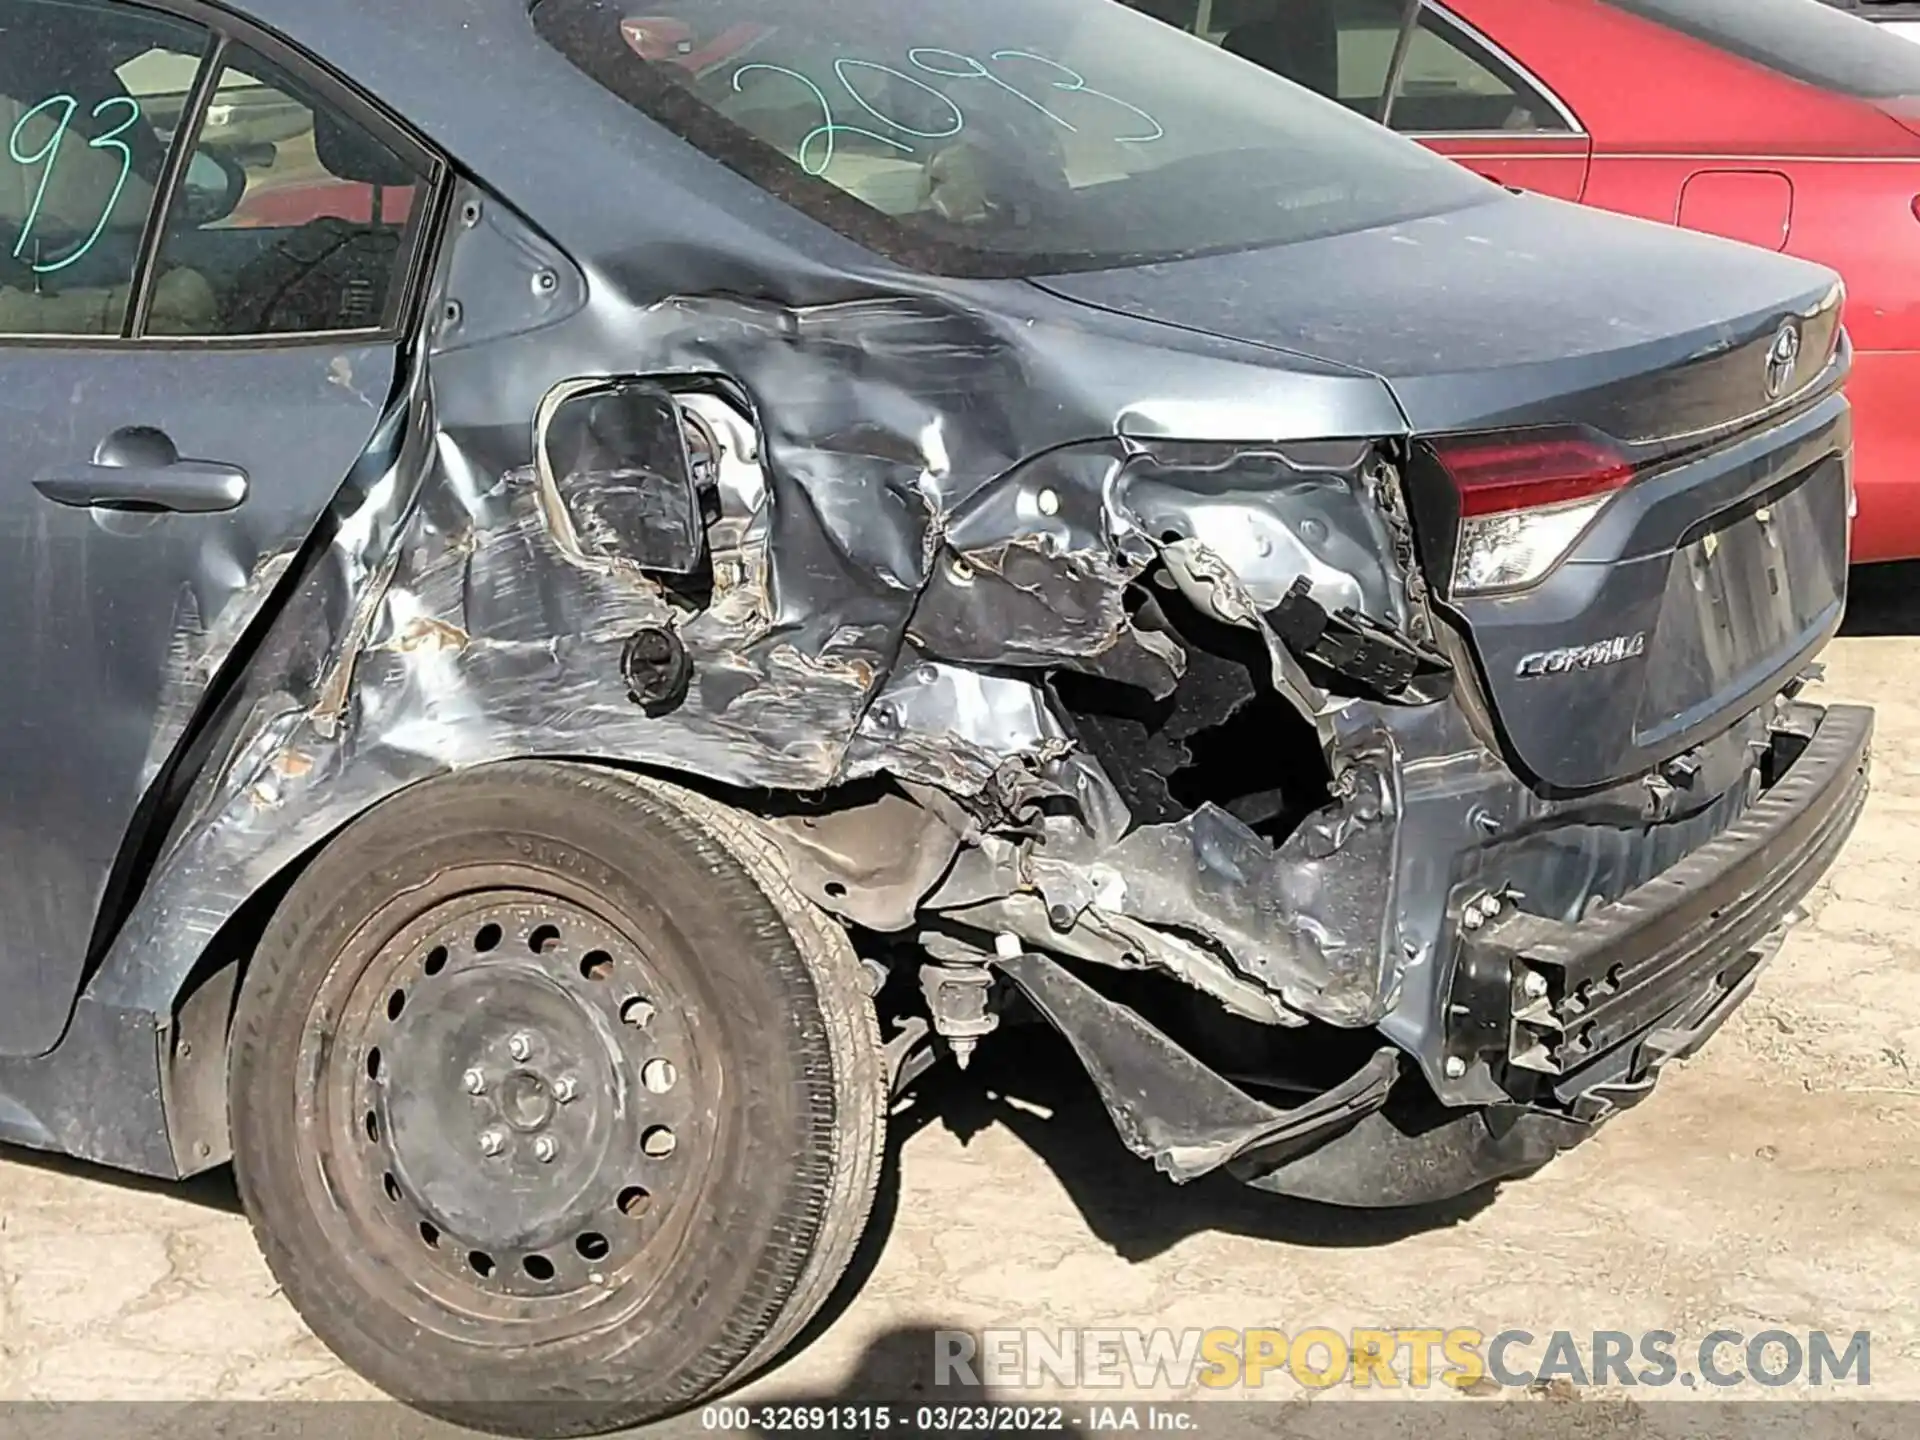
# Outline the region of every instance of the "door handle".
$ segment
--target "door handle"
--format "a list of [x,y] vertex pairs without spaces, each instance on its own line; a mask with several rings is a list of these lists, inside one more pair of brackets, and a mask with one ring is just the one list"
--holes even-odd
[[247,497],[250,481],[244,469],[221,462],[182,458],[169,436],[153,427],[127,427],[114,432],[98,445],[90,462],[58,467],[35,478],[34,486],[42,495],[58,504],[81,508],[188,513],[219,513],[237,508]]

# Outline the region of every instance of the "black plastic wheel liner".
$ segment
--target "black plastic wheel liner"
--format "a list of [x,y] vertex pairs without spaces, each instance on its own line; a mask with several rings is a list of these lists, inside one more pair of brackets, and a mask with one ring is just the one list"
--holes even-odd
[[1248,1096],[1124,1006],[1108,999],[1050,958],[1028,953],[993,961],[1067,1039],[1087,1068],[1126,1146],[1181,1184],[1220,1169],[1257,1189],[1330,1204],[1364,1208],[1391,1208],[1449,1201],[1496,1181],[1529,1173],[1590,1134],[1595,1127],[1513,1106],[1448,1110],[1437,1103],[1417,1076],[1406,1076],[1400,1051],[1384,1046],[1355,1075],[1302,1106],[1283,1111]]
[[1040,954],[1025,953],[992,961],[1069,1041],[1091,1076],[1125,1144],[1180,1184],[1200,1177],[1251,1151],[1297,1148],[1334,1133],[1385,1103],[1403,1069],[1399,1050],[1385,1045],[1357,1073],[1301,1106],[1282,1111],[1244,1093],[1125,1006],[1108,999],[1058,963]]
[[1393,1105],[1367,1115],[1326,1142],[1273,1166],[1257,1153],[1230,1164],[1228,1172],[1256,1189],[1326,1204],[1360,1208],[1397,1208],[1445,1202],[1498,1181],[1527,1175],[1590,1135],[1596,1127],[1516,1107],[1479,1108],[1420,1115]]

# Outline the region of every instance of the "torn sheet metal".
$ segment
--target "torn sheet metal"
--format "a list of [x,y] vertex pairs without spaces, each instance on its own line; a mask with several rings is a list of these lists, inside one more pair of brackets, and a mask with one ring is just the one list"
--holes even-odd
[[1169,638],[1135,626],[1125,604],[1130,589],[1153,556],[1150,546],[1125,544],[1131,528],[1114,505],[1114,481],[1130,462],[1117,442],[1050,453],[986,486],[953,512],[940,529],[937,556],[911,621],[913,643],[951,660],[1041,670],[1070,669],[1139,686],[1158,698],[1170,693],[1183,668],[1183,654]]
[[1073,907],[1085,894],[1087,907],[1210,939],[1244,972],[1270,987],[1297,1011],[1344,1025],[1372,1024],[1390,1007],[1394,952],[1386,939],[1395,870],[1398,802],[1390,769],[1363,762],[1345,773],[1346,794],[1275,847],[1215,805],[1206,804],[1176,824],[1141,827],[1100,855],[1061,862],[1040,846],[1030,861],[1036,883],[1051,902]]
[[1043,693],[1030,682],[992,675],[944,663],[902,657],[907,663],[896,671],[865,712],[846,755],[845,774],[852,778],[884,772],[968,796],[987,790],[1012,760],[1029,760],[1033,772],[1067,753],[1071,746],[1063,726],[1047,707]]
[[1162,552],[1167,572],[1194,607],[1222,622],[1256,632],[1268,652],[1274,687],[1316,725],[1324,745],[1333,735],[1326,718],[1335,707],[1333,700],[1307,675],[1298,657],[1290,653],[1262,616],[1258,605],[1236,573],[1200,541],[1177,539],[1167,543]]
[[[1246,1014],[1363,1023],[1385,1004],[1378,942],[1395,804],[1387,770],[1363,769],[1333,812],[1276,848],[1214,808],[1172,826],[1138,826],[1049,693],[1048,676],[1068,670],[1164,699],[1186,671],[1188,650],[1140,598],[1150,568],[1212,595],[1213,611],[1260,633],[1279,692],[1333,744],[1340,705],[1277,640],[1262,615],[1300,573],[1326,602],[1402,625],[1406,603],[1355,478],[1365,443],[1292,455],[1280,442],[1398,434],[1397,411],[1376,381],[1193,335],[1183,357],[1152,327],[1152,365],[1122,363],[1151,327],[1115,316],[1096,337],[1017,285],[995,285],[991,303],[931,284],[927,294],[803,303],[682,293],[592,292],[559,254],[490,200],[443,260],[439,329],[391,407],[381,470],[342,491],[329,534],[289,577],[145,888],[93,981],[97,998],[164,1009],[220,928],[256,890],[369,806],[437,773],[530,754],[561,754],[659,768],[730,787],[823,797],[865,776],[939,796],[962,821],[922,829],[928,852],[905,865],[849,824],[827,846],[789,833],[790,854],[817,899],[860,923],[903,930],[936,885],[943,905],[1038,896],[1082,911],[1089,944],[1176,972]],[[538,452],[536,417],[623,374],[672,392],[690,424],[687,454],[703,504],[705,569],[683,576],[623,562],[585,497]],[[669,636],[689,669],[668,707],[636,705],[626,673],[638,632]],[[1263,447],[1156,448],[1144,416],[1204,415],[1196,430],[1259,423]],[[778,295],[792,274],[730,277],[733,294]]]
[[[1304,1024],[1306,1019],[1263,986],[1239,974],[1230,962],[1198,944],[1112,911],[1090,907],[1076,916],[1064,917],[1039,894],[1011,893],[976,904],[942,911],[940,921],[987,935],[1010,934],[1036,948],[1122,970],[1150,969],[1165,973],[1212,997],[1228,1012],[1263,1024],[1290,1026]],[[982,959],[988,952],[975,946]]]
[[1387,562],[1394,550],[1389,523],[1362,482],[1376,447],[1359,441],[1287,447],[1147,444],[1116,481],[1114,497],[1144,534],[1166,541],[1184,541],[1212,555],[1238,582],[1252,611],[1263,614],[1279,605],[1295,582],[1304,578],[1314,599],[1331,611],[1349,607],[1401,627],[1410,618],[1403,579]]
[[822,908],[880,932],[906,930],[914,924],[923,897],[939,883],[960,848],[963,836],[935,813],[902,793],[889,790],[864,803],[813,813],[774,816],[764,822],[786,855],[795,887]]

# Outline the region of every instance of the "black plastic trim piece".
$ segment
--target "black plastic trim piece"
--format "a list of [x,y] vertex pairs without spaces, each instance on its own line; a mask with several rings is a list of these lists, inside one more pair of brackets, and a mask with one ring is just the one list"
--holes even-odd
[[1538,1070],[1563,1075],[1643,1036],[1761,945],[1825,872],[1857,823],[1868,793],[1874,714],[1865,707],[1833,706],[1822,714],[1812,738],[1779,782],[1726,831],[1665,872],[1575,925],[1516,912],[1463,939],[1460,973],[1486,974],[1490,969],[1533,970],[1546,976],[1549,989],[1539,1024],[1554,1040]]

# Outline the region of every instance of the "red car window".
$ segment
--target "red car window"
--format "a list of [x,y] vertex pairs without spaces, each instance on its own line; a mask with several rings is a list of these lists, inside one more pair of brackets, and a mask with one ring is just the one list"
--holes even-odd
[[1512,66],[1432,10],[1423,10],[1406,55],[1388,118],[1395,130],[1423,134],[1462,134],[1567,131],[1572,128],[1565,116]]

